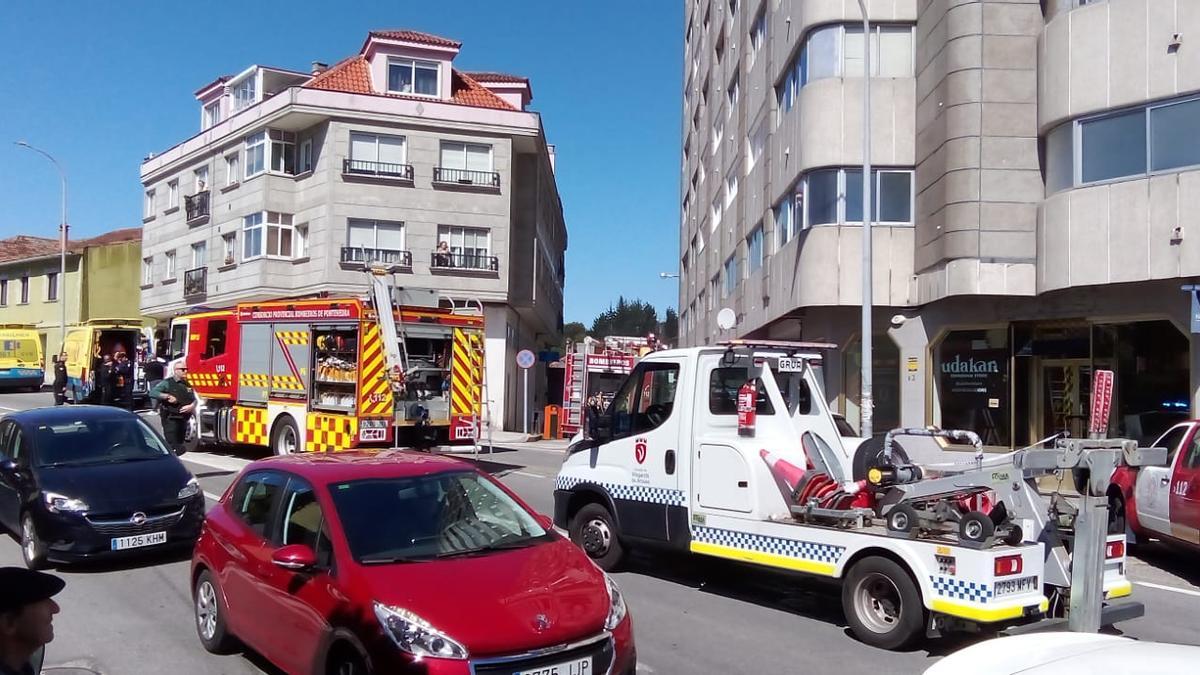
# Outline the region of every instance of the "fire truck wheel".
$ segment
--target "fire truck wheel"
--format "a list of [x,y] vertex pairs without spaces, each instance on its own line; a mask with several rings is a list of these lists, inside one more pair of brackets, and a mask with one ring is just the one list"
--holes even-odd
[[271,438],[271,447],[275,455],[284,455],[293,454],[299,451],[299,436],[295,422],[287,415],[281,415],[273,428]]
[[897,504],[889,513],[887,519],[887,525],[888,529],[895,532],[908,533],[917,527],[919,522],[919,517],[915,509],[910,504]]
[[603,570],[612,571],[619,567],[624,556],[624,551],[614,519],[607,509],[602,504],[590,503],[581,508],[571,521],[569,533],[572,541],[582,549]]
[[974,542],[984,542],[995,533],[995,525],[989,516],[979,511],[971,511],[961,516],[959,523],[959,533],[961,539]]
[[917,588],[906,570],[893,560],[878,556],[870,556],[860,560],[850,569],[842,590],[842,605],[849,627],[857,638],[868,645],[889,650],[901,649],[922,633],[925,622],[925,611]]

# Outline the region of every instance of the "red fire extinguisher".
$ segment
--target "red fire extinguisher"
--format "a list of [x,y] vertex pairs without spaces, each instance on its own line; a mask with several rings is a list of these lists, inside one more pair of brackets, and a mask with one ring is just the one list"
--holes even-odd
[[738,435],[746,437],[751,437],[755,436],[757,380],[752,379],[745,382],[739,390],[737,400]]

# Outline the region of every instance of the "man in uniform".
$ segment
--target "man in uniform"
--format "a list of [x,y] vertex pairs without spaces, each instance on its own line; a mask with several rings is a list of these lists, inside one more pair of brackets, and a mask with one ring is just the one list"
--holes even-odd
[[53,371],[54,375],[53,386],[54,397],[56,406],[65,404],[66,398],[67,375],[66,364],[67,358],[65,353],[53,356]]
[[131,411],[133,410],[133,392],[135,371],[132,363],[125,352],[117,352],[115,364],[116,377],[115,388],[116,394],[115,398],[117,405]]
[[175,366],[172,377],[162,380],[149,393],[150,398],[159,401],[159,410],[164,435],[171,449],[178,455],[183,454],[188,420],[194,410],[196,399],[194,391],[186,381],[187,367],[181,363]]
[[0,571],[0,675],[33,675],[40,671],[41,661],[40,650],[54,638],[53,617],[61,609],[52,598],[64,588],[65,582],[60,578],[50,574],[14,567],[2,567]]

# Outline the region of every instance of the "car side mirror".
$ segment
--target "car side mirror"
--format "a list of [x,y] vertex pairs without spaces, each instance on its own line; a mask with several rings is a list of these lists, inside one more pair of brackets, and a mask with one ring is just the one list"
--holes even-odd
[[315,552],[308,546],[301,544],[294,544],[281,547],[274,551],[271,558],[273,564],[280,568],[296,572],[306,571],[315,567],[317,562]]
[[593,440],[599,443],[605,443],[611,440],[612,436],[612,417],[604,414],[597,414],[594,419],[590,430],[589,437]]

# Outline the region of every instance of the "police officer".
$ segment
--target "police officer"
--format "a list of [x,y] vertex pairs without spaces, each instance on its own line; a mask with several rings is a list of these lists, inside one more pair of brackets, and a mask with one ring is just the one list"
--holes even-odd
[[134,367],[127,354],[123,352],[117,352],[115,365],[116,377],[115,388],[117,405],[132,411],[133,407]]
[[176,454],[183,454],[188,420],[195,407],[196,399],[194,391],[186,380],[187,369],[185,364],[181,363],[175,366],[172,377],[162,380],[150,392],[150,398],[159,401],[159,410],[164,435],[169,445]]
[[67,355],[64,353],[53,356],[53,372],[54,376],[53,385],[54,398],[56,406],[65,404],[66,398],[67,374],[66,365]]
[[118,376],[116,364],[110,354],[105,354],[102,358],[101,366],[97,373],[98,385],[100,392],[101,404],[107,406],[113,405],[115,401],[117,393],[117,380]]

